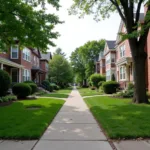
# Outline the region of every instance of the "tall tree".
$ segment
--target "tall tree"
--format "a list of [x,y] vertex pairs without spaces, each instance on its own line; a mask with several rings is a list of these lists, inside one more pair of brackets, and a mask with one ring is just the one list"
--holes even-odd
[[57,48],[54,53],[54,55],[61,55],[65,57],[66,55],[62,50],[61,48]]
[[100,51],[103,51],[104,49],[105,44],[105,40],[101,40],[99,41],[90,41],[86,43],[82,46],[79,49],[79,53],[82,57],[83,60],[86,67],[86,76],[87,78],[95,72],[95,67],[94,62],[97,56],[99,56]]
[[[99,15],[100,16],[104,18],[109,17],[112,12],[118,12],[127,29],[127,34],[123,36],[123,39],[128,38],[134,65],[134,75],[135,91],[134,95],[133,102],[138,103],[147,103],[148,99],[146,95],[146,84],[145,67],[147,56],[147,52],[146,54],[144,47],[145,49],[146,40],[149,32],[150,22],[150,0],[72,0],[74,1],[74,3],[71,8],[70,13],[75,14],[79,12],[82,16],[86,14],[94,14],[94,18],[98,20],[100,19]],[[145,4],[146,2],[147,10],[145,16],[144,23],[140,23],[140,11],[143,4]]]
[[59,8],[59,0],[8,0],[0,0],[0,50],[1,51],[5,49],[6,50],[11,44],[15,44],[17,40],[18,41],[20,46],[27,46],[36,47],[44,51],[48,50],[48,45],[55,46],[55,45],[52,40],[57,38],[59,34],[58,33],[53,31],[54,28],[56,24],[61,23],[56,15],[46,13],[46,7],[45,3],[48,3],[57,9]]
[[79,49],[78,48],[73,52],[72,53],[70,57],[71,63],[73,70],[74,73],[78,82],[82,85],[83,85],[83,82],[86,78],[85,72],[86,70],[85,65],[83,61],[82,57],[79,53]]
[[50,60],[49,65],[50,68],[49,77],[51,81],[56,83],[61,86],[65,84],[70,83],[73,81],[73,73],[72,68],[69,62],[61,55],[54,55],[52,60]]

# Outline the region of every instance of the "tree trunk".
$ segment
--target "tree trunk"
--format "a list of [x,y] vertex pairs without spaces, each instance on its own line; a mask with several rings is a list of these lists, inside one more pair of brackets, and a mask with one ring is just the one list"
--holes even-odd
[[146,94],[146,57],[143,56],[142,58],[141,54],[139,57],[135,57],[133,61],[134,65],[134,80],[135,88],[133,100],[134,103],[148,103],[148,98]]

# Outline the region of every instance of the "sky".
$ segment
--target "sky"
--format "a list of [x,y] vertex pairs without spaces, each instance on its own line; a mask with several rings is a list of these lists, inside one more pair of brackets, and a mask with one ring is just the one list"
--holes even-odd
[[55,31],[58,31],[61,36],[58,39],[54,40],[54,43],[58,46],[54,47],[50,47],[50,51],[53,53],[56,49],[58,47],[60,47],[67,55],[68,58],[70,56],[72,51],[73,51],[78,47],[82,46],[83,45],[88,41],[104,39],[109,40],[116,40],[117,34],[119,27],[120,22],[120,18],[118,14],[112,14],[110,18],[108,19],[103,20],[99,22],[95,22],[97,21],[93,20],[93,16],[86,16],[82,19],[79,19],[79,17],[74,15],[70,15],[68,14],[68,10],[73,2],[72,0],[67,0],[67,2],[66,4],[64,0],[60,0],[60,5],[62,6],[57,13],[53,8],[49,7],[48,8],[47,12],[52,12],[59,16],[59,17],[61,21],[65,21],[65,23],[57,25],[55,29]]

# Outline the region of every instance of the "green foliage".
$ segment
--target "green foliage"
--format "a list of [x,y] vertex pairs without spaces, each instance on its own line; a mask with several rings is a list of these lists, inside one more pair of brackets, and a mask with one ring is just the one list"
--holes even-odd
[[44,3],[48,3],[52,5],[54,7],[58,9],[59,7],[58,0],[57,1],[51,0],[21,0],[10,0],[8,4],[8,0],[1,0],[0,11],[0,20],[1,24],[0,29],[0,50],[6,50],[10,45],[11,44],[15,44],[14,37],[18,40],[21,47],[24,46],[36,47],[40,49],[40,50],[44,52],[48,49],[48,45],[54,46],[55,45],[52,40],[57,38],[59,34],[58,33],[53,31],[55,25],[61,23],[58,18],[57,16],[52,13],[51,14],[46,12],[46,4],[44,7]]
[[35,82],[28,80],[30,81],[24,81],[24,83],[33,83]]
[[112,74],[111,80],[113,81],[117,80],[115,78],[115,76],[116,75]]
[[29,85],[25,83],[18,83],[16,84],[12,87],[12,91],[14,95],[15,95],[20,99],[25,98],[31,94],[32,90],[30,86],[31,85]]
[[95,70],[94,69],[94,62],[95,58],[99,55],[100,51],[102,51],[104,50],[105,40],[102,40],[98,41],[90,41],[86,43],[82,46],[78,48],[73,52],[72,53],[70,58],[71,60],[71,64],[73,68],[74,72],[75,76],[76,74],[77,80],[80,83],[82,83],[84,79],[88,79],[90,76],[91,75],[93,74]]
[[104,81],[105,81],[105,77],[99,74],[93,74],[90,76],[90,80],[93,87],[94,85],[98,90],[99,86],[99,82]]
[[63,85],[67,84],[73,81],[73,71],[71,66],[69,62],[61,55],[54,55],[52,60],[50,60],[49,64],[50,70],[49,74],[49,78],[51,82],[55,83],[60,86]]
[[27,83],[31,88],[31,94],[35,94],[33,93],[37,92],[37,85],[34,83]]
[[9,96],[0,97],[0,103],[5,102],[13,101],[17,100],[17,97],[13,95],[7,95]]
[[119,88],[119,83],[118,83],[115,81],[109,81],[105,82],[102,84],[104,92],[107,94],[111,94],[116,93],[118,88]]
[[122,98],[132,98],[134,94],[134,91],[135,90],[131,89],[124,92],[120,92],[116,94],[118,95],[115,96]]
[[54,53],[54,55],[60,55],[64,57],[67,55],[62,51],[62,49],[61,48],[57,48]]
[[43,88],[48,91],[51,92],[53,91],[53,87],[48,80],[43,80],[45,81],[42,81]]
[[3,96],[5,96],[11,84],[11,79],[8,73],[7,72],[0,69],[0,97]]
[[127,90],[134,90],[134,84],[132,83],[128,83],[128,87]]

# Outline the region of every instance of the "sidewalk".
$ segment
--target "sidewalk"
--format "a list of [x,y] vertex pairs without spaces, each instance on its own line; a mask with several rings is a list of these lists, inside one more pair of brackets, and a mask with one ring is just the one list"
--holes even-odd
[[73,90],[70,95],[67,101],[62,108],[46,131],[37,144],[33,150],[92,150],[90,149],[97,150],[112,150],[112,149],[105,136],[99,127],[97,123],[90,112],[79,93],[77,90]]

